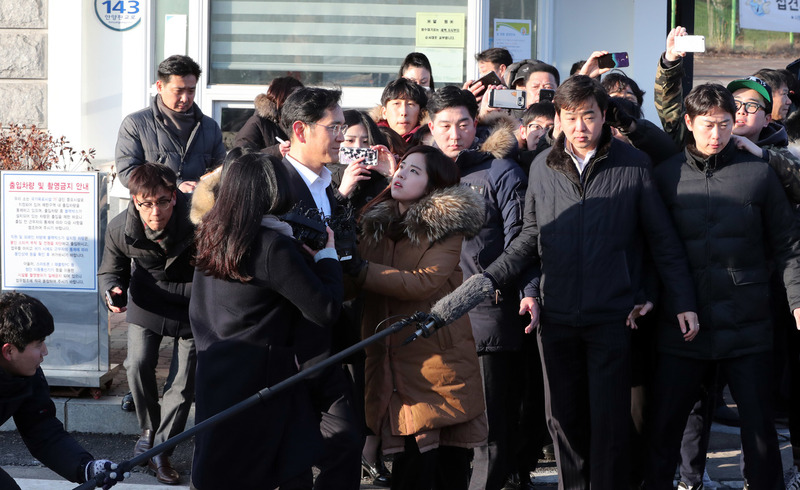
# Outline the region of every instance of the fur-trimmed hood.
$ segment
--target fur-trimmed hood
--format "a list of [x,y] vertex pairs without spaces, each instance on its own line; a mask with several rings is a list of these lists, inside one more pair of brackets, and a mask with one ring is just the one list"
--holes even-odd
[[256,96],[254,100],[255,112],[259,117],[266,118],[278,123],[279,110],[275,102],[268,97],[266,93],[263,93]]
[[397,202],[390,199],[371,208],[361,217],[361,239],[368,244],[374,244],[379,242],[393,224],[400,224],[412,243],[418,245],[424,241],[435,242],[443,240],[454,234],[459,233],[470,239],[478,234],[483,226],[485,218],[485,202],[482,196],[467,186],[454,186],[448,188],[437,190],[421,199],[409,208],[404,217],[399,214]]
[[517,150],[518,144],[515,134],[515,130],[519,127],[519,123],[511,116],[503,111],[497,111],[489,113],[485,116],[478,119],[478,128],[475,135],[478,139],[478,151],[491,154],[495,159],[508,158],[513,157],[513,153]]
[[218,170],[201,179],[193,193],[191,202],[190,219],[196,226],[200,224],[205,214],[209,212],[214,205],[221,178],[221,171]]

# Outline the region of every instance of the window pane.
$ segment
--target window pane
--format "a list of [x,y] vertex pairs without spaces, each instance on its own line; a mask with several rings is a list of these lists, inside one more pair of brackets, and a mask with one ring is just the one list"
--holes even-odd
[[458,49],[416,46],[417,13],[449,13],[467,15],[467,0],[378,0],[367,2],[352,2],[328,0],[257,1],[237,0],[211,0],[210,31],[210,59],[209,82],[216,84],[266,84],[277,76],[294,75],[308,85],[327,83],[360,87],[382,87],[396,76],[402,61],[409,52],[418,51],[425,53],[435,68],[442,56],[457,69],[442,70],[442,78],[433,73],[438,86],[444,83],[461,83],[466,59],[463,45]]

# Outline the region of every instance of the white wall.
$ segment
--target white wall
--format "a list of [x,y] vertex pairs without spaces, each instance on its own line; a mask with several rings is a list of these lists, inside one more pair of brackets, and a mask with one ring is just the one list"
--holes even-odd
[[95,164],[113,160],[118,127],[124,116],[147,105],[149,48],[147,28],[148,2],[142,1],[143,18],[139,25],[128,31],[114,31],[103,25],[95,15],[93,0],[49,0],[48,63],[48,125],[53,135],[65,135],[77,150],[96,148]]
[[653,88],[657,63],[665,44],[667,19],[666,3],[644,0],[548,0],[553,10],[552,39],[552,60],[565,80],[574,61],[586,59],[593,51],[628,52],[631,64],[623,70],[629,77],[633,78],[646,93],[642,107],[648,120],[658,121],[653,102]]

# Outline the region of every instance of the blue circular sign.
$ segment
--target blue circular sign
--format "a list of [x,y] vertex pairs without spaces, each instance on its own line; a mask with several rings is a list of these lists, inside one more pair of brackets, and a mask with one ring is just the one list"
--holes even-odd
[[125,31],[133,28],[140,23],[142,16],[141,2],[137,0],[94,0],[95,12],[99,20],[107,27],[113,30],[120,31]]

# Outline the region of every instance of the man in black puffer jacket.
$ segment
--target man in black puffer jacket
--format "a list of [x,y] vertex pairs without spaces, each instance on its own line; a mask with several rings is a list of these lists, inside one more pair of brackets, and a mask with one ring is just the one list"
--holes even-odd
[[[194,227],[189,218],[189,201],[177,187],[175,174],[166,166],[149,162],[135,168],[130,176],[131,201],[126,212],[120,213],[108,225],[102,262],[98,272],[100,289],[111,298],[107,308],[116,313],[125,312],[128,325],[128,353],[124,364],[142,433],[134,448],[134,457],[184,430],[194,396],[194,380],[196,360],[195,346],[191,331],[188,312],[194,268],[191,263],[194,252]],[[174,337],[174,347],[168,386],[159,405],[155,371],[163,336]],[[180,476],[172,467],[169,459],[172,449],[150,459],[148,465],[161,483],[177,484]]]
[[781,464],[771,405],[771,365],[773,329],[769,285],[771,259],[782,273],[788,299],[796,321],[800,326],[800,242],[794,223],[793,211],[779,180],[764,161],[736,148],[732,133],[737,112],[733,95],[721,85],[705,84],[694,88],[685,100],[685,125],[694,138],[685,151],[660,165],[655,173],[658,186],[686,249],[696,290],[702,329],[695,340],[688,344],[672,331],[672,320],[662,319],[658,334],[658,365],[655,377],[654,413],[650,420],[650,450],[646,483],[647,489],[671,489],[682,434],[691,407],[698,398],[701,384],[718,369],[725,373],[741,415],[746,478],[752,488],[777,490],[783,487]]
[[[497,258],[518,234],[522,226],[522,211],[525,188],[525,174],[516,162],[505,157],[517,150],[512,121],[495,113],[479,127],[476,117],[479,108],[472,93],[449,85],[431,95],[427,107],[431,120],[429,126],[435,143],[447,156],[455,161],[461,173],[460,183],[483,196],[486,206],[484,224],[477,236],[464,240],[460,263],[465,279],[480,273]],[[489,427],[488,445],[475,449],[471,489],[500,490],[515,467],[513,453],[522,389],[521,385],[523,326],[517,313],[518,287],[500,289],[495,299],[484,301],[469,313],[483,376]],[[484,137],[475,136],[480,131]]]
[[630,404],[630,329],[626,324],[640,298],[642,242],[645,238],[669,295],[663,307],[678,318],[683,338],[690,340],[697,334],[694,293],[685,253],[652,179],[649,159],[644,153],[612,137],[603,117],[609,97],[598,81],[577,74],[558,87],[554,101],[562,132],[553,147],[539,155],[531,165],[523,229],[501,257],[485,270],[498,287],[510,283],[531,267],[540,269],[540,279],[529,283],[521,307],[531,313],[531,330],[536,327],[545,372],[548,424],[555,446],[560,482],[568,488],[613,488],[629,474],[628,440]]

